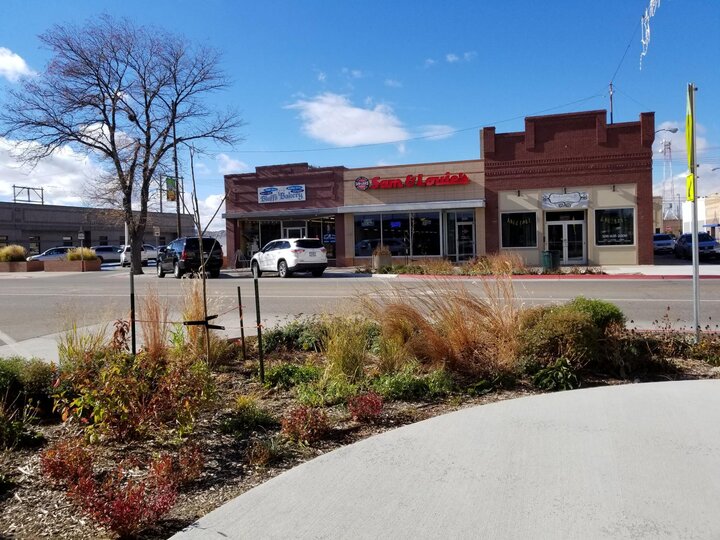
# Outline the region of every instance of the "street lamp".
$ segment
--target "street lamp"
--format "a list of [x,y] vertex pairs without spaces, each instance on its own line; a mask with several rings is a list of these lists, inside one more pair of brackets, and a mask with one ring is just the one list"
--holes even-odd
[[678,128],[674,127],[675,128],[663,128],[655,131],[655,135],[656,134],[660,132],[665,132],[676,133],[678,132]]

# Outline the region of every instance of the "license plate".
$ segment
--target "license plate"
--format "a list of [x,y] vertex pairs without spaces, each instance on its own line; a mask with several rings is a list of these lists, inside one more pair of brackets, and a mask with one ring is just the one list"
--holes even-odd
[[309,256],[311,257],[315,257],[316,255],[316,253],[314,252],[309,252]]

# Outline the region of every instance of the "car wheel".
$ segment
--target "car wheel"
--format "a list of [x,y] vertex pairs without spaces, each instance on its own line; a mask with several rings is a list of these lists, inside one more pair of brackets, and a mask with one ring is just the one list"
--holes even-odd
[[178,261],[174,263],[173,273],[174,277],[178,279],[180,279],[181,278],[183,273],[182,272],[180,269]]
[[218,279],[220,276],[220,269],[212,269],[214,270],[210,270],[209,273],[210,278],[214,279]]
[[288,268],[287,265],[286,261],[282,260],[278,262],[278,273],[279,277],[283,278],[287,278],[291,276],[291,273]]
[[252,265],[251,266],[252,274],[254,278],[260,278],[262,274],[261,269],[260,271],[259,265],[257,261],[253,261]]
[[156,267],[157,277],[160,278],[164,278],[165,274],[164,269],[163,271],[162,265],[158,262],[157,266]]
[[321,270],[313,270],[312,272],[312,276],[316,278],[318,278],[322,276],[323,275],[324,269],[319,269]]

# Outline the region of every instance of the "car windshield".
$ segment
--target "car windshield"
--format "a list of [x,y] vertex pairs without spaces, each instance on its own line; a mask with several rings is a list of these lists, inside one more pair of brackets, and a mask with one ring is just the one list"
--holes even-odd
[[302,239],[296,241],[296,246],[300,248],[311,249],[318,249],[323,247],[322,242],[318,239]]
[[[203,238],[203,251],[209,251],[213,249],[219,249],[220,246],[214,238]],[[198,248],[199,244],[199,238],[188,238],[186,241],[186,249],[192,250]]]

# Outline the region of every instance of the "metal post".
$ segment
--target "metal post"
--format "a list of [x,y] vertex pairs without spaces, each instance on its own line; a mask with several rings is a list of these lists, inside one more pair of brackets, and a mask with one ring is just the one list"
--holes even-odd
[[241,291],[240,286],[237,287],[238,299],[239,314],[242,348],[243,361],[247,361],[246,347],[245,340],[244,327],[243,310],[241,296]]
[[[130,262],[129,266],[130,270],[130,315],[131,337],[131,352],[134,357],[136,354],[136,341],[135,306],[135,298],[134,275],[133,268],[132,251],[130,251]],[[129,237],[128,224],[125,222],[125,245],[123,248],[123,255],[128,245]]]
[[264,384],[265,380],[262,335],[261,319],[259,297],[258,277],[254,277],[255,304],[256,306],[257,333],[259,356],[259,367],[260,381]]
[[695,344],[700,342],[699,288],[699,263],[698,218],[697,206],[698,184],[696,158],[695,114],[694,99],[694,92],[697,90],[691,82],[688,86],[688,97],[690,108],[690,112],[692,127],[692,146],[689,158],[690,172],[693,176],[692,222],[691,227],[692,241],[691,245],[692,251],[693,273],[693,308],[694,324]]

